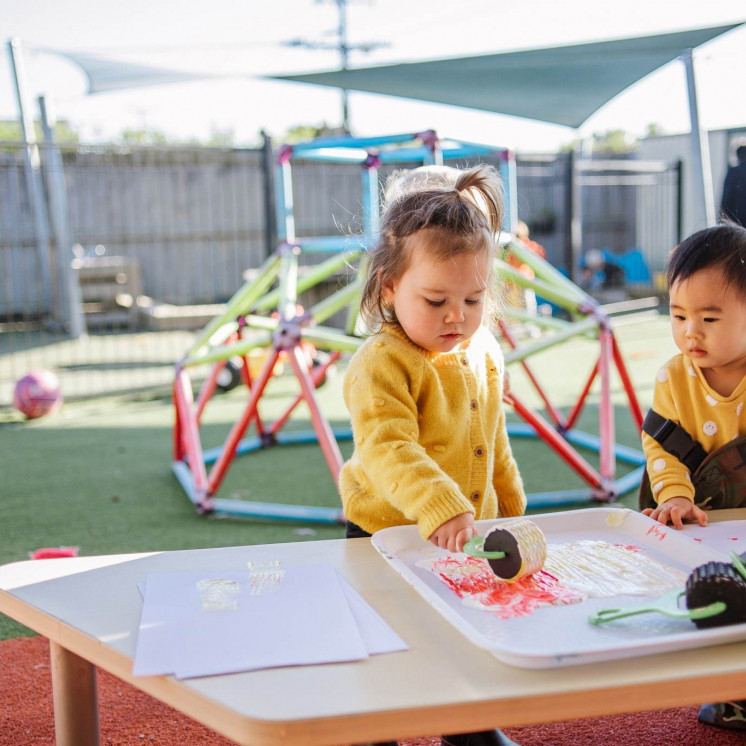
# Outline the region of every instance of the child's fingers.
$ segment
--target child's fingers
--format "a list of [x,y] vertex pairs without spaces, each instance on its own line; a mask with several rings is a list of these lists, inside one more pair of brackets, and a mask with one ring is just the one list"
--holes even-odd
[[683,529],[683,518],[686,514],[685,510],[677,506],[671,510],[670,515],[671,521],[675,529],[679,530]]
[[456,536],[456,552],[462,552],[464,546],[472,537],[477,534],[476,530],[472,527],[467,527],[458,532]]

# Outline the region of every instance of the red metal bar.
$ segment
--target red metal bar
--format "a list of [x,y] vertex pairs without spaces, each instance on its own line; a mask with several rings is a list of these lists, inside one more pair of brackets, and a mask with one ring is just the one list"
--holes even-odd
[[174,406],[175,416],[173,431],[173,461],[181,461],[184,457],[185,453],[182,440],[182,425],[179,407],[177,402],[176,383],[175,378],[172,388],[172,401]]
[[[341,357],[341,352],[335,351],[326,363],[311,370],[310,373],[314,388],[318,387],[329,367]],[[304,400],[304,396],[301,392],[290,405],[286,412],[270,427],[270,433],[275,434],[282,428],[289,418],[292,412],[300,402]]]
[[642,429],[643,415],[635,392],[620,350],[617,342],[612,333],[612,349],[615,363],[629,401],[630,409],[637,428],[641,433]]
[[599,363],[597,361],[582,391],[578,400],[574,406],[567,419],[565,427],[569,430],[573,427],[583,408],[584,404],[593,382],[599,370]]
[[543,440],[572,468],[592,487],[599,487],[603,484],[601,475],[576,451],[561,436],[552,426],[537,413],[527,407],[511,393],[504,395],[504,400],[514,408],[517,414],[535,429],[539,437]]
[[239,444],[249,424],[256,414],[257,404],[271,376],[279,355],[279,350],[270,349],[261,372],[258,378],[250,390],[248,403],[243,414],[237,423],[233,426],[223,447],[220,455],[210,471],[208,489],[210,495],[215,494],[226,473],[229,466],[235,456]]
[[208,378],[203,385],[198,396],[196,406],[196,421],[199,424],[206,405],[209,400],[212,396],[216,388],[217,379],[220,372],[225,365],[227,361],[223,360],[218,362],[214,365]]
[[339,473],[343,464],[343,459],[330,425],[321,412],[315,397],[315,386],[307,368],[302,349],[299,345],[295,345],[287,351],[289,360],[301,387],[302,394],[310,410],[312,424],[315,431],[324,456],[333,478],[335,485],[337,485]]
[[[526,361],[525,360],[520,363],[544,403],[548,413],[556,425],[565,429],[570,428],[565,422],[561,412],[555,408],[540,384],[538,380]],[[501,333],[512,349],[516,349],[518,345],[512,333],[507,325],[501,320],[498,322]]]

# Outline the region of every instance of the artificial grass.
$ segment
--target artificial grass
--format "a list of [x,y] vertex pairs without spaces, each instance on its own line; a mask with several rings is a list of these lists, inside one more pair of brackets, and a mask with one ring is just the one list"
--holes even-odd
[[[84,401],[66,404],[56,416],[26,422],[16,413],[0,414],[0,448],[3,477],[0,515],[4,541],[0,545],[0,564],[25,560],[34,549],[50,546],[78,546],[80,555],[92,555],[343,538],[343,526],[198,516],[170,470],[173,410],[169,397],[147,399],[143,397]],[[337,507],[340,502],[318,446],[280,446],[236,458],[218,495],[238,499]],[[532,358],[530,364],[552,395],[553,402],[566,409],[573,404],[597,357],[597,343],[579,338]],[[675,351],[665,318],[643,324],[619,327],[617,336],[643,408],[649,406],[656,369]],[[579,488],[584,484],[547,446],[532,440],[515,439],[512,446],[528,492]],[[220,445],[243,408],[245,392],[238,389],[212,400],[205,413],[202,438],[204,448]],[[341,393],[342,368],[319,391],[320,406],[334,427],[348,424]],[[261,403],[263,416],[268,422],[282,412],[298,389],[292,376],[276,378]],[[639,448],[639,438],[628,411],[619,379],[613,376],[617,441]],[[531,406],[541,406],[518,365],[510,367],[510,387]],[[593,392],[577,427],[597,433],[597,395]],[[0,614],[0,639],[34,633]],[[305,405],[300,405],[286,427],[310,430]],[[618,503],[635,508],[636,494],[627,494]],[[339,444],[344,458],[351,454],[352,443],[343,441]],[[584,454],[593,465],[598,462],[594,454]],[[589,502],[563,509],[590,507]],[[619,475],[630,468],[618,464]]]

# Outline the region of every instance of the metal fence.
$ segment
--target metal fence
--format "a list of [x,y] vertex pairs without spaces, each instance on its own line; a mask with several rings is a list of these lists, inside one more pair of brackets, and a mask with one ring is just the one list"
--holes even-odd
[[[174,363],[188,347],[194,330],[204,327],[217,310],[245,281],[246,272],[258,266],[275,246],[271,149],[81,146],[60,152],[52,143],[40,145],[41,171],[31,170],[26,149],[19,143],[0,143],[0,408],[11,404],[13,382],[31,368],[53,368],[63,379],[67,398],[171,384]],[[555,156],[520,156],[517,161],[518,212],[553,264],[572,275],[588,248],[606,248],[618,254],[642,246],[650,266],[657,269],[678,236],[678,169],[666,164],[642,164],[634,161],[578,162],[568,153]],[[293,166],[294,208],[297,235],[309,237],[358,232],[361,224],[362,198],[360,168],[356,165],[299,161]],[[72,322],[80,308],[87,335],[70,334]],[[33,203],[32,180],[39,178],[42,205]],[[382,181],[395,166],[381,170]]]

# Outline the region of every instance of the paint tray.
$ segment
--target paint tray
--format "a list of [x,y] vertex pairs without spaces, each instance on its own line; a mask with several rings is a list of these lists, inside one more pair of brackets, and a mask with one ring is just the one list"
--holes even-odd
[[[417,566],[418,562],[449,554],[420,539],[417,526],[402,526],[381,530],[373,535],[372,543],[388,563],[430,603],[433,608],[475,644],[489,651],[504,663],[523,668],[544,668],[582,664],[701,647],[746,639],[746,623],[699,630],[691,621],[650,614],[597,626],[589,623],[589,616],[598,609],[637,606],[664,594],[591,597],[577,603],[539,607],[528,615],[502,619],[498,614],[468,607],[451,588],[429,571]],[[687,576],[694,568],[711,560],[729,562],[727,555],[633,511],[610,507],[599,507],[574,511],[528,516],[543,531],[548,546],[583,540],[597,540],[639,549],[638,555],[654,560]],[[478,521],[477,527],[481,536],[499,520]]]

